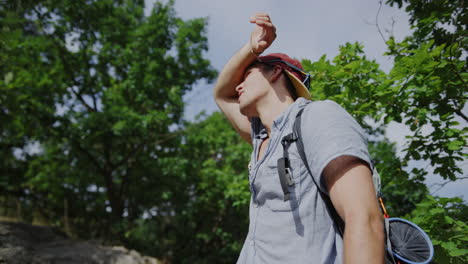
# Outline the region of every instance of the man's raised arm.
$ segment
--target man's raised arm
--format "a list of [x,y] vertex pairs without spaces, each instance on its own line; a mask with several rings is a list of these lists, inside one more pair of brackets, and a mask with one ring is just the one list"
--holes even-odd
[[219,76],[216,84],[214,88],[214,96],[216,103],[236,130],[244,140],[251,143],[250,132],[251,128],[249,119],[240,113],[238,98],[238,94],[235,88],[244,80],[244,72],[247,67],[254,62],[261,53],[270,46],[276,36],[276,30],[267,13],[258,13],[250,18],[250,22],[256,24],[255,28],[251,34],[250,41],[243,46],[228,62],[224,67]]

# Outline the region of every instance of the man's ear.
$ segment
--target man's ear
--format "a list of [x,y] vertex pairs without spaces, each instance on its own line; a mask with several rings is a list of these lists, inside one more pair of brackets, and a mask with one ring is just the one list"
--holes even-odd
[[275,82],[281,77],[283,69],[279,66],[274,66],[273,70],[271,72],[271,82]]

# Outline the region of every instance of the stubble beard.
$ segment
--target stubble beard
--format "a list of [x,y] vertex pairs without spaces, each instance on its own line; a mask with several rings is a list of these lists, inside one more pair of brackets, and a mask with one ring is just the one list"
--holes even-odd
[[260,98],[253,98],[253,99],[242,102],[241,101],[239,105],[240,113],[243,115],[249,117],[257,117],[258,115],[256,109],[257,102],[258,102]]

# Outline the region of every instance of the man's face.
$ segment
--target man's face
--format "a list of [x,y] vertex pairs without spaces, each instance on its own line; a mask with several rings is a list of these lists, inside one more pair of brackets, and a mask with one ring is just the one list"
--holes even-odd
[[236,87],[236,91],[238,92],[238,97],[240,112],[244,115],[251,117],[258,116],[257,109],[256,107],[258,103],[271,89],[270,84],[265,74],[262,66],[258,64],[254,64],[245,70],[243,82]]

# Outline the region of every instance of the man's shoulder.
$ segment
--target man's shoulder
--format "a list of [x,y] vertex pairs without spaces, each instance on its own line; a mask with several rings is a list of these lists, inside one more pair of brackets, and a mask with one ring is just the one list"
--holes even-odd
[[305,112],[311,112],[319,110],[325,110],[340,111],[345,110],[339,104],[334,101],[328,99],[326,100],[309,101],[305,106]]
[[311,101],[305,106],[303,114],[304,121],[307,122],[321,123],[328,120],[328,121],[336,119],[349,118],[350,116],[348,112],[344,108],[334,101],[330,100],[322,100],[318,101]]
[[341,106],[337,103],[331,100],[325,100],[321,101],[313,101],[305,107],[301,120],[301,128],[309,133],[317,133],[324,134],[322,133],[342,134],[353,133],[364,134],[362,128],[358,123],[355,118]]

